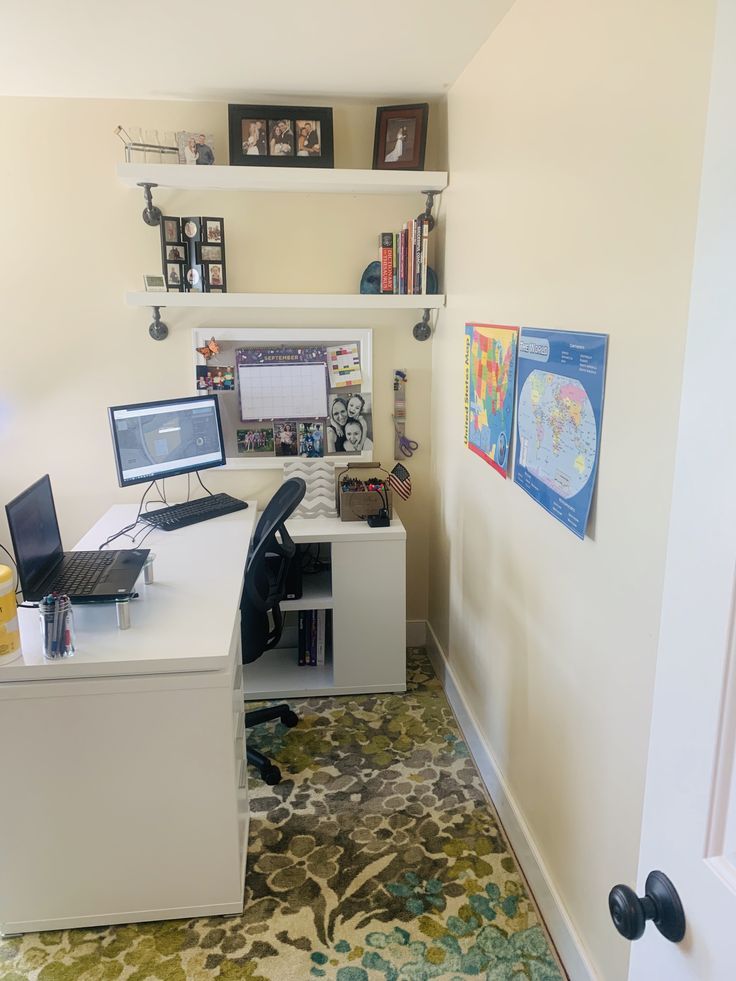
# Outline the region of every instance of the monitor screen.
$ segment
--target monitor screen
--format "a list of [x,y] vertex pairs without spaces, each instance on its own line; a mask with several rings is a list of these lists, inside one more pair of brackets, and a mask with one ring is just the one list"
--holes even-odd
[[204,395],[164,401],[112,407],[108,409],[112,433],[119,484],[124,486],[223,465],[225,461],[221,425],[216,395]]

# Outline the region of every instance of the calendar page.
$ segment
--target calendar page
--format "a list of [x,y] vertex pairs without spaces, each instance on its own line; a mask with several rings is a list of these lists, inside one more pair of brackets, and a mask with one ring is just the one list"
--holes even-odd
[[239,364],[238,369],[241,411],[241,420],[325,418],[327,414],[327,384],[325,363],[292,364]]

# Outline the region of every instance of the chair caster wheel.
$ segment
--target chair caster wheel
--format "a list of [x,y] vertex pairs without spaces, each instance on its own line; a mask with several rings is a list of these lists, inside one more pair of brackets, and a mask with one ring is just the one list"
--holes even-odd
[[281,771],[277,766],[273,765],[261,770],[260,774],[265,783],[272,786],[278,784],[281,780]]
[[296,713],[290,710],[284,713],[281,717],[281,722],[290,728],[295,727],[298,723],[299,719]]

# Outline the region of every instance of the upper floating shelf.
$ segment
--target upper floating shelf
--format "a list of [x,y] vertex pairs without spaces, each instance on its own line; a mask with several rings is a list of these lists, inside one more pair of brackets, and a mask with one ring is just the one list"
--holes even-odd
[[129,306],[144,307],[165,307],[221,309],[225,308],[278,309],[358,309],[375,311],[403,309],[439,309],[445,305],[445,295],[416,294],[412,295],[376,294],[299,294],[229,293],[127,292],[125,301]]
[[447,187],[447,173],[432,171],[391,171],[369,170],[228,166],[189,166],[185,165],[121,163],[117,165],[117,176],[126,185],[132,187],[145,183],[181,190],[235,190],[281,192],[362,194],[403,194],[441,191]]

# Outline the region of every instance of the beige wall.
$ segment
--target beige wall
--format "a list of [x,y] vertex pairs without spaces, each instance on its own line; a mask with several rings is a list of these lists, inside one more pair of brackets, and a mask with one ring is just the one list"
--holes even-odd
[[[613,883],[635,882],[653,679],[708,81],[714,4],[700,0],[634,2],[519,0],[450,91],[448,100],[450,188],[442,201],[446,220],[445,282],[449,304],[433,343],[432,472],[434,485],[430,565],[430,621],[575,927],[604,979],[624,979],[629,946],[614,933],[607,911],[607,894]],[[463,447],[463,325],[470,321],[606,332],[610,337],[598,488],[588,537],[582,543],[512,483]]]
[[[111,503],[137,499],[141,490],[117,488],[106,414],[107,405],[181,395],[193,390],[191,329],[202,326],[264,326],[374,327],[374,404],[376,460],[393,461],[392,372],[396,367],[408,369],[408,431],[423,447],[410,464],[416,493],[398,508],[408,528],[408,617],[426,618],[430,368],[432,344],[415,342],[410,332],[417,313],[362,314],[337,312],[172,311],[163,313],[172,333],[160,344],[148,338],[149,312],[124,305],[124,291],[142,289],[142,274],[160,272],[159,236],[142,222],[143,193],[124,188],[115,177],[115,165],[124,159],[122,145],[112,132],[117,124],[162,132],[189,129],[214,133],[217,162],[227,163],[227,107],[215,104],[19,99],[1,99],[2,131],[11,135],[12,147],[3,156],[3,198],[0,265],[4,285],[0,340],[0,504],[45,472],[51,474],[64,540],[70,545]],[[392,197],[272,194],[188,193],[161,190],[155,196],[165,213],[219,215],[225,218],[229,288],[233,291],[280,292],[357,292],[361,271],[377,254],[378,233],[395,229],[422,209],[423,199],[416,195]],[[371,167],[375,103],[329,103],[335,106],[335,166]],[[214,489],[266,500],[281,477],[276,471],[212,472],[207,482]],[[434,137],[431,111],[427,168],[436,166],[438,141]],[[174,494],[184,492],[185,478],[170,480]],[[2,511],[0,542],[9,544]]]

